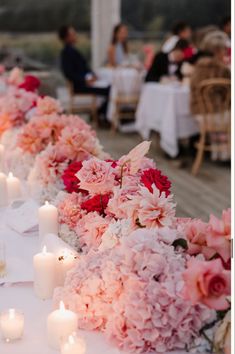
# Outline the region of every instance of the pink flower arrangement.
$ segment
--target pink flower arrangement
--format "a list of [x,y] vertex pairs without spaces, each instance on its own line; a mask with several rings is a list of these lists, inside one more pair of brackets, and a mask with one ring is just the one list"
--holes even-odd
[[[73,164],[67,169],[62,177],[67,191],[79,191],[83,197],[80,207],[84,212],[75,229],[82,248],[87,251],[91,249],[97,249],[102,243],[102,237],[106,230],[107,220],[111,222],[118,220],[131,220],[132,231],[139,227],[154,228],[160,228],[173,225],[175,217],[175,205],[173,202],[173,197],[170,193],[170,183],[166,177],[162,175],[160,171],[156,169],[152,162],[147,160],[144,156],[149,147],[149,143],[144,142],[135,148],[128,154],[117,161],[107,160],[101,160],[97,158],[90,158],[76,165]],[[95,231],[95,235],[88,225],[91,224]],[[67,220],[62,215],[60,220]],[[102,227],[97,229],[98,222]],[[141,151],[139,159],[137,155]],[[67,226],[72,223],[66,222]],[[92,216],[94,219],[94,224],[92,221]],[[74,173],[77,168],[78,172]]]
[[35,93],[25,91],[16,87],[10,87],[4,95],[0,97],[0,124],[1,128],[0,132],[2,133],[11,128],[14,127],[20,126],[26,122],[26,115],[35,104],[37,97]]
[[211,261],[202,261],[195,259],[191,259],[188,263],[188,267],[183,276],[185,281],[185,285],[184,294],[185,298],[191,300],[195,304],[200,302],[215,310],[225,310],[230,307],[230,305],[226,298],[231,294],[231,272],[224,269],[222,263],[220,259],[216,259]]
[[185,270],[185,259],[183,254],[176,253],[173,247],[164,242],[156,229],[147,230],[143,229],[133,233],[127,238],[122,238],[116,246],[110,250],[102,252],[92,252],[80,257],[75,267],[68,274],[64,288],[55,289],[55,303],[63,300],[68,308],[78,313],[78,326],[83,329],[90,330],[102,330],[113,343],[122,350],[133,353],[165,352],[189,347],[198,336],[201,327],[214,317],[214,312],[199,304],[194,305],[180,296],[184,283],[182,274]]

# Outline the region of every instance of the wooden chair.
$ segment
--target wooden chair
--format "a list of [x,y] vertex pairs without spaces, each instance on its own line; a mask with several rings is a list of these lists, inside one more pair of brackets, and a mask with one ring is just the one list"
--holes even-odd
[[115,112],[112,123],[112,132],[116,132],[119,125],[122,119],[133,119],[139,100],[141,83],[142,83],[141,77],[136,72],[136,76],[131,79],[130,88],[129,86],[128,93],[125,86],[126,84],[126,79],[123,72],[121,68],[120,71],[117,68],[113,81],[113,88],[115,91],[115,97],[114,102],[115,108]]
[[97,96],[92,94],[80,93],[79,94],[74,92],[73,86],[71,82],[67,81],[67,86],[69,93],[69,105],[68,109],[70,114],[78,113],[83,114],[81,113],[86,113],[90,114],[92,120],[97,126],[98,122],[97,101]]
[[[198,172],[203,160],[204,152],[207,151],[219,153],[226,153],[230,152],[231,140],[231,82],[229,79],[208,79],[201,82],[199,89],[199,102],[201,115],[197,119],[199,123],[200,131],[200,138],[198,143],[196,143],[197,154],[192,167],[192,174],[196,175]],[[220,137],[224,137],[221,142]]]

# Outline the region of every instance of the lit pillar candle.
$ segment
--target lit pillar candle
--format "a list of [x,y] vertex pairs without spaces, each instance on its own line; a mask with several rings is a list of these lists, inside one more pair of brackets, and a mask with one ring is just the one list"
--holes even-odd
[[12,172],[10,172],[7,178],[7,183],[8,197],[10,202],[11,202],[15,200],[19,199],[22,197],[21,186],[20,180],[17,177],[13,176]]
[[68,339],[61,347],[61,354],[85,354],[86,352],[86,345],[85,340],[79,337],[75,334],[76,335],[70,335]]
[[24,324],[24,314],[14,309],[9,309],[9,310],[2,312],[0,316],[0,324],[1,332],[3,336],[6,341],[13,341],[21,338],[23,334]]
[[48,299],[52,297],[54,289],[56,285],[56,258],[54,254],[47,252],[45,245],[42,252],[35,255],[33,259],[34,271],[34,289],[37,296],[42,299]]
[[0,172],[0,207],[6,206],[8,204],[8,200],[7,185],[7,180],[6,175]]
[[76,331],[77,327],[77,315],[73,312],[69,310],[65,309],[63,302],[60,302],[60,308],[49,315],[47,321],[47,333],[49,345],[54,349],[60,349],[60,348],[62,344],[72,333]]
[[4,155],[5,149],[4,145],[0,144],[0,170],[4,170]]
[[56,274],[57,278],[57,286],[63,286],[64,284],[67,272],[72,269],[76,261],[76,256],[74,252],[67,250],[69,249],[65,249],[63,250],[57,254]]
[[47,234],[57,234],[58,232],[58,212],[56,207],[50,204],[46,201],[44,206],[43,204],[43,206],[39,208],[38,214],[39,224],[39,236],[42,241],[43,237]]

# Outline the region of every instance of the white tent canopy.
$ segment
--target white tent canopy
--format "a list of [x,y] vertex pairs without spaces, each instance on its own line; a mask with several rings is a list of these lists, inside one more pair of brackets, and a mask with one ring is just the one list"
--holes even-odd
[[108,45],[110,41],[112,32],[113,26],[120,22],[121,2],[120,0],[92,0],[91,12],[92,34],[92,63],[94,70],[104,64],[106,58]]

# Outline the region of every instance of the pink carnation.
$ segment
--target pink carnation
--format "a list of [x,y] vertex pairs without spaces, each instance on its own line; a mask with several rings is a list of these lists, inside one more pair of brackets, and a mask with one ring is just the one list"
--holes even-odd
[[171,194],[168,198],[165,197],[165,193],[159,191],[155,185],[152,185],[153,192],[151,193],[147,188],[143,187],[140,188],[140,194],[138,198],[139,204],[138,211],[137,209],[138,220],[141,225],[149,228],[158,227],[162,227],[171,225],[174,219],[175,215],[175,205],[172,201],[173,197]]
[[112,191],[115,184],[115,177],[113,169],[110,162],[102,161],[96,158],[92,158],[89,160],[83,162],[83,166],[80,170],[76,175],[80,181],[80,188],[88,191],[91,195],[102,194],[106,194]]
[[59,221],[62,225],[64,223],[67,225],[73,230],[76,226],[80,218],[84,215],[84,211],[82,211],[81,206],[82,201],[83,203],[83,198],[81,194],[73,193],[72,194],[68,194],[64,200],[58,204]]
[[111,215],[117,217],[115,218],[124,219],[131,217],[129,218],[135,219],[136,211],[137,206],[138,208],[138,199],[137,201],[136,197],[138,194],[139,188],[138,186],[134,184],[129,184],[131,185],[126,185],[126,187],[121,188],[117,186],[113,188],[113,194],[112,198],[110,198],[106,212]]

